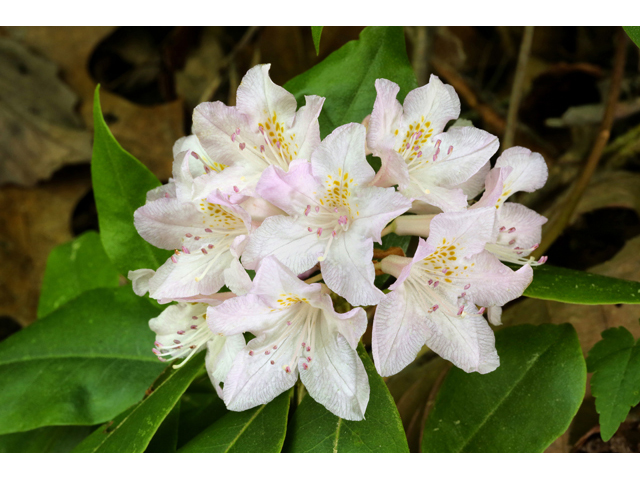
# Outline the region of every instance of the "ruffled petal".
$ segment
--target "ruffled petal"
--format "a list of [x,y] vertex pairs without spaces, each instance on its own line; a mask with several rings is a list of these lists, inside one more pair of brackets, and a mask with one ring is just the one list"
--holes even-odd
[[248,116],[256,124],[265,118],[270,118],[275,115],[279,121],[290,127],[296,112],[297,103],[294,96],[282,87],[275,84],[269,77],[270,64],[263,64],[252,67],[243,77],[236,94],[236,103],[238,111]]
[[547,222],[547,219],[543,216],[523,205],[515,203],[508,202],[503,204],[502,208],[498,211],[497,226],[499,230],[499,235],[496,243],[503,245],[508,245],[512,248],[518,247],[522,249],[527,250],[540,243],[541,239],[541,226]]
[[532,192],[544,186],[548,177],[548,168],[544,159],[539,153],[532,152],[524,147],[513,147],[504,151],[496,162],[495,168],[512,167],[512,171],[505,181],[505,191],[506,195],[505,199],[512,194],[518,191]]
[[319,321],[316,325],[315,336],[315,354],[311,361],[305,358],[299,360],[298,367],[301,379],[311,397],[332,413],[347,420],[362,420],[369,400],[370,389],[366,372],[361,360],[357,353],[342,335],[336,335],[331,332],[326,322]]
[[149,290],[149,280],[155,275],[155,271],[151,269],[139,269],[134,271],[129,271],[128,275],[128,279],[132,282],[132,286],[133,290],[136,295],[141,296],[145,295]]
[[219,305],[209,307],[207,311],[207,322],[211,331],[218,335],[230,336],[245,332],[260,332],[268,330],[277,325],[287,313],[282,311],[273,311],[273,308],[264,302],[259,295],[250,293],[245,295],[228,299]]

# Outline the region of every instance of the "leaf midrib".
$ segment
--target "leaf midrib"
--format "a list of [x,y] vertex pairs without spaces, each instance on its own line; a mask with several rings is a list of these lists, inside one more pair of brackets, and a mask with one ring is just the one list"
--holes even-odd
[[38,357],[34,357],[19,359],[7,362],[0,362],[0,367],[10,365],[35,361],[52,360],[75,359],[73,358],[86,359],[101,359],[122,360],[142,362],[153,363],[157,363],[157,359],[153,358],[134,357],[102,354],[100,355],[68,355],[62,356],[58,355]]
[[462,452],[464,449],[478,433],[482,428],[512,393],[533,368],[548,351],[556,344],[562,340],[561,336],[560,336],[540,353],[534,362],[531,363],[525,370],[521,377],[515,382],[506,394],[494,407],[462,445],[455,451],[458,453]]

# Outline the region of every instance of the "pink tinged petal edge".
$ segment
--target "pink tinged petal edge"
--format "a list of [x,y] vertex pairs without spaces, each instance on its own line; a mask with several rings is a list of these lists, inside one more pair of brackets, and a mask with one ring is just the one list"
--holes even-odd
[[523,292],[533,279],[533,271],[531,266],[527,264],[515,271],[501,263],[493,254],[483,251],[474,257],[475,266],[470,275],[469,282],[471,286],[468,293],[476,304],[487,307],[496,306],[502,306],[508,302],[522,296]]
[[303,215],[307,205],[315,206],[319,204],[317,198],[326,189],[312,176],[311,165],[307,160],[295,160],[290,164],[288,173],[274,166],[267,168],[263,173],[256,187],[256,191],[258,195],[290,215]]
[[500,168],[509,166],[514,169],[505,181],[505,185],[508,190],[512,194],[518,191],[532,192],[541,188],[545,184],[548,177],[548,168],[544,159],[539,153],[532,152],[524,147],[513,147],[504,151],[500,157],[496,160],[496,168]]
[[193,203],[184,203],[172,198],[160,198],[137,209],[134,213],[134,225],[141,237],[154,246],[165,249],[179,249],[184,243],[185,234],[191,232],[197,235],[199,231],[205,231],[201,226],[203,215]]
[[500,207],[504,200],[502,196],[504,192],[504,184],[505,180],[512,171],[512,167],[505,167],[501,168],[493,168],[488,174],[485,181],[485,192],[478,202],[469,208],[494,207]]
[[308,363],[302,357],[299,361],[298,368],[301,380],[311,397],[334,414],[347,420],[357,421],[363,419],[369,399],[370,391],[367,374],[360,358],[355,350],[342,335],[332,333],[325,322],[316,323],[315,355],[312,362]]
[[395,290],[386,295],[377,307],[374,319],[372,337],[372,352],[377,371],[383,376],[389,376],[399,372],[415,359],[418,353],[426,341],[428,334],[424,317],[427,313],[420,311],[417,304],[411,302],[404,285],[400,284]]

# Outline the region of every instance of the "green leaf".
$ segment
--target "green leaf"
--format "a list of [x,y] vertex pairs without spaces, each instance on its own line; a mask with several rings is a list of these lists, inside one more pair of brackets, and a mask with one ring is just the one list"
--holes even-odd
[[204,376],[194,381],[182,397],[180,404],[180,416],[178,438],[178,449],[181,448],[204,430],[222,417],[228,412],[224,403],[218,396],[214,389],[208,376]]
[[304,104],[304,95],[318,95],[326,98],[319,120],[323,138],[337,127],[350,122],[362,122],[364,118],[372,112],[376,94],[374,83],[377,78],[386,78],[400,85],[399,101],[402,101],[408,92],[417,87],[417,82],[406,52],[403,27],[367,27],[361,32],[359,40],[349,42],[317,65],[286,83],[284,87],[295,95],[299,105]]
[[506,328],[496,333],[496,344],[501,364],[496,371],[483,375],[476,373],[468,374],[454,367],[447,376],[437,396],[433,409],[427,419],[423,433],[422,452],[541,452],[568,428],[583,399],[586,383],[586,367],[576,332],[570,324],[554,325],[547,324],[538,326],[524,325]]
[[280,453],[285,438],[291,394],[291,390],[281,394],[269,403],[241,412],[229,412],[180,449],[180,452],[187,453]]
[[286,444],[285,451],[297,453],[307,452],[342,453],[352,453],[367,452],[384,453],[388,452],[399,453],[409,452],[407,441],[401,420],[393,399],[384,382],[377,372],[369,356],[360,343],[358,351],[368,375],[371,392],[365,415],[365,421],[348,421],[335,416],[314,400],[307,394],[296,410],[291,422]]
[[130,453],[143,452],[149,444],[152,438],[165,419],[172,411],[194,378],[200,374],[204,364],[205,351],[192,357],[185,365],[175,370],[172,366],[167,367],[164,377],[146,398],[115,420],[100,427],[73,451],[77,452],[111,452]]
[[625,26],[627,27],[623,27],[623,28],[627,34],[638,47],[640,47],[640,27],[636,26]]
[[102,116],[99,98],[99,87],[96,87],[94,101],[94,142],[91,166],[92,180],[101,236],[105,251],[120,273],[126,276],[130,270],[145,268],[157,269],[169,257],[170,252],[156,248],[140,237],[133,224],[133,212],[145,204],[147,192],[161,185],[157,178],[141,163],[121,147],[111,133]]
[[119,283],[119,274],[107,256],[97,233],[92,231],[88,231],[70,242],[57,246],[49,255],[43,281],[38,308],[38,318],[42,318],[85,291],[102,287],[117,287]]
[[599,413],[602,440],[608,441],[615,433],[620,425],[626,418],[631,408],[640,403],[640,341],[635,342],[631,333],[623,327],[609,329],[602,332],[602,339],[590,350],[587,361],[588,372],[595,372],[591,379],[591,391],[596,400],[596,409]]
[[180,401],[175,404],[173,408],[165,418],[158,428],[145,449],[145,453],[175,453],[177,450],[179,429],[180,411],[181,402]]
[[0,403],[2,410],[0,417],[0,434],[26,430],[53,425],[93,425],[109,420],[143,397],[145,391],[164,367],[151,352],[155,336],[148,326],[148,320],[161,312],[147,300],[135,295],[129,287],[96,289],[83,293],[49,315],[0,343]]
[[534,274],[533,281],[525,291],[524,295],[529,297],[568,303],[593,305],[616,304],[640,304],[640,282],[629,281],[585,272],[547,265],[534,267]]
[[67,426],[55,426],[53,427],[45,427],[24,432],[18,432],[4,435],[0,435],[0,453],[68,453],[72,451],[76,445],[91,433],[91,427]]
[[[378,248],[382,250],[386,250],[392,247],[400,247],[406,253],[412,238],[411,236],[399,236],[394,233],[389,233],[382,238],[382,244],[378,247],[377,243],[374,248]],[[390,277],[390,274],[383,274],[381,275],[377,275],[374,282],[375,286],[381,289]]]
[[323,28],[322,26],[312,26],[311,29],[313,41],[317,56],[318,54],[319,56],[320,41]]

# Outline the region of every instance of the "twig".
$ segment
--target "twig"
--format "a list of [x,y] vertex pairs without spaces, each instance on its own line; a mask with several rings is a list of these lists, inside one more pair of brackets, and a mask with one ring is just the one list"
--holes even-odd
[[[234,67],[234,61],[239,51],[247,45],[252,39],[256,33],[260,30],[261,26],[250,26],[243,36],[228,55],[221,60],[219,67],[220,72],[228,66]],[[227,79],[229,73],[226,74],[222,73],[220,75],[213,79],[211,83],[205,88],[200,99],[200,103],[211,101],[215,93],[223,81]],[[233,100],[235,105],[235,88],[233,88]]]
[[[457,93],[471,109],[475,110],[479,114],[483,121],[487,130],[496,135],[501,137],[504,133],[506,128],[506,122],[502,116],[491,106],[481,100],[463,77],[444,61],[438,57],[434,56],[431,63],[434,71],[445,80],[454,87]],[[539,152],[544,156],[547,163],[551,165],[555,163],[554,159],[555,155],[553,147],[539,138],[531,131],[521,124],[516,127],[524,134],[521,142],[523,146]]]
[[506,126],[502,144],[502,149],[504,150],[513,146],[517,123],[517,116],[522,95],[523,85],[527,66],[531,49],[534,30],[534,26],[525,26],[523,38],[521,43],[514,81],[510,98],[510,103],[507,118]]
[[599,131],[584,169],[573,186],[564,205],[558,216],[553,219],[544,233],[540,247],[536,251],[537,256],[543,255],[559,236],[567,225],[585,190],[598,164],[604,149],[609,139],[616,106],[619,96],[621,84],[624,72],[628,36],[620,29],[618,35],[612,75],[604,116]]
[[429,62],[428,54],[429,46],[429,34],[428,27],[424,26],[416,26],[415,28],[413,56],[412,54],[412,62],[414,70],[416,74],[417,80],[419,86],[425,85],[427,81]]

